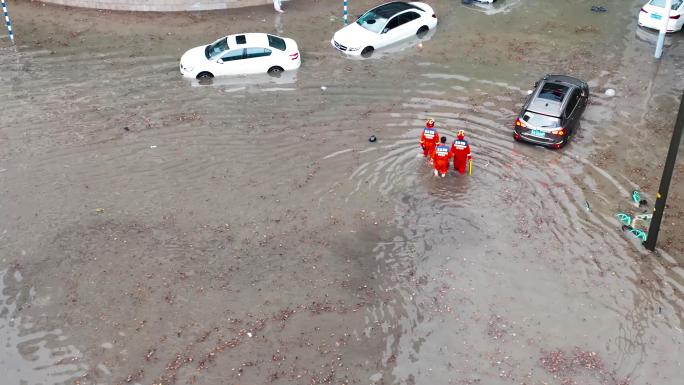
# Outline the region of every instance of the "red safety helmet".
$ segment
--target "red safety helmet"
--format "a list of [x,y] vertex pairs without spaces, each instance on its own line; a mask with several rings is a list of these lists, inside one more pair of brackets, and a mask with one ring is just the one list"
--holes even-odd
[[426,123],[426,127],[429,128],[433,128],[435,123],[436,122],[432,119],[430,118],[428,119],[427,119]]
[[459,139],[463,139],[465,136],[465,132],[464,130],[460,130],[457,132],[457,136]]

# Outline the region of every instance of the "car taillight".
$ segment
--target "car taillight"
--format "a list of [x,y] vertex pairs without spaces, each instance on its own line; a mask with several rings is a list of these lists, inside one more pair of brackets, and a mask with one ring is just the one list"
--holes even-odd
[[556,135],[563,136],[565,133],[563,128],[560,128],[562,129],[552,131],[552,134]]
[[288,55],[291,57],[291,60],[295,60],[298,59],[299,55],[299,53],[297,52],[293,54]]
[[679,19],[681,15],[673,15],[675,16],[670,16],[670,19]]
[[515,124],[515,126],[525,128],[527,127],[525,123],[523,123],[520,119],[516,119]]
[[640,11],[641,12],[647,13],[648,15],[648,11],[647,11],[643,8],[641,8]]

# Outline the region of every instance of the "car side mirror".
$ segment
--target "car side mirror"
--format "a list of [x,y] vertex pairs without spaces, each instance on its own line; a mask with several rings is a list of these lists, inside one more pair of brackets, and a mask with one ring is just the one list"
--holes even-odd
[[223,59],[221,58],[220,57],[217,61],[217,63],[222,64],[224,63]]
[[383,34],[389,31],[389,28],[384,28],[382,32]]
[[536,81],[534,84],[534,88],[537,88],[539,84],[539,81]]

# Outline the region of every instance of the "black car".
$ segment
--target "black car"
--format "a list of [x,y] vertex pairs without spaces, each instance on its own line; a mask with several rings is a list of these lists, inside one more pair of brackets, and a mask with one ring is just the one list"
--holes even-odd
[[517,141],[523,141],[554,148],[560,148],[567,143],[577,127],[581,116],[587,105],[589,96],[589,89],[587,83],[579,79],[563,75],[547,75],[535,84],[535,88],[528,98],[515,122],[513,138]]

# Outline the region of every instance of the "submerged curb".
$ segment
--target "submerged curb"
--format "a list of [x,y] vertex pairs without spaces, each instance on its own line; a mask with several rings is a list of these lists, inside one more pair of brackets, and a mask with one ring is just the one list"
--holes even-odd
[[180,11],[198,11],[215,10],[272,4],[272,0],[103,0],[99,1],[95,0],[43,0],[44,3],[48,3],[75,7],[101,9],[125,11],[169,12]]

